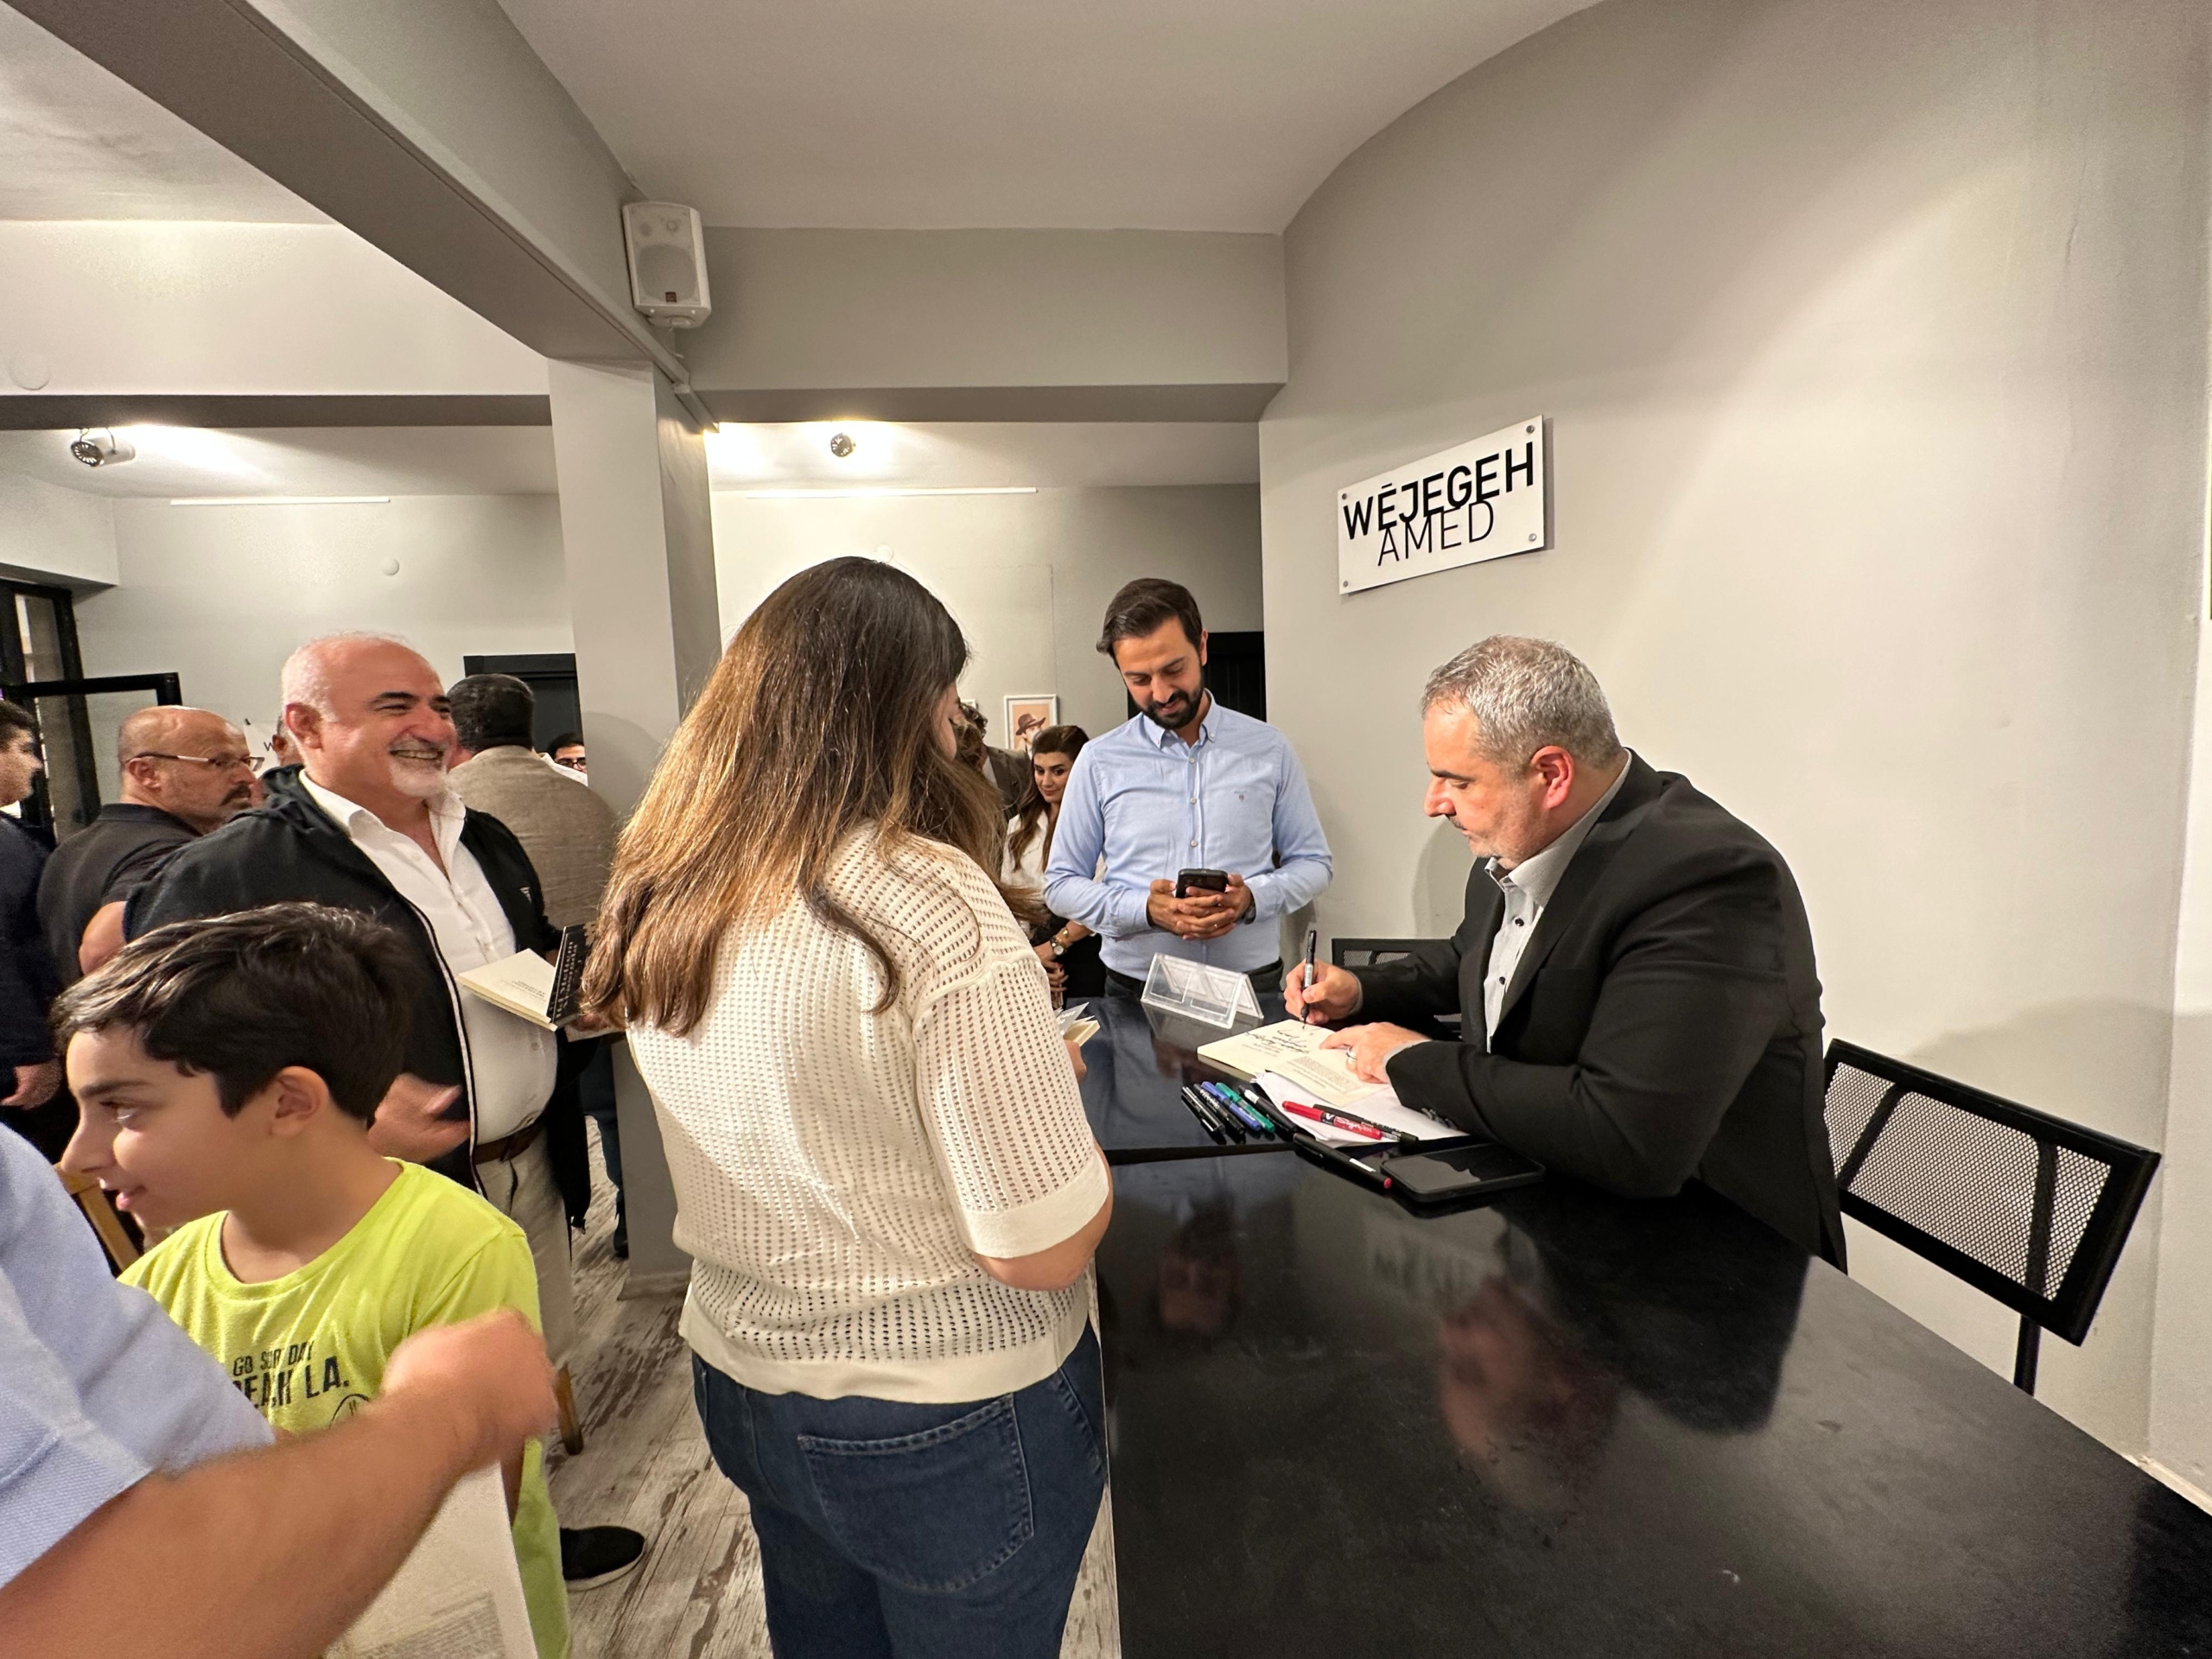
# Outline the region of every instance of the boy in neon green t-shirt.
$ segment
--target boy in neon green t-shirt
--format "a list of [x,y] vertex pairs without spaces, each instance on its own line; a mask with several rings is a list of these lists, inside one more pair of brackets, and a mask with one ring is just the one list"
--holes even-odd
[[[354,912],[295,903],[165,927],[144,936],[67,994],[54,1014],[81,1119],[66,1163],[98,1177],[141,1223],[179,1230],[124,1274],[156,1298],[278,1429],[309,1433],[347,1415],[376,1395],[388,1356],[412,1332],[509,1306],[539,1322],[535,1272],[526,1236],[482,1198],[427,1169],[382,1158],[368,1143],[367,1127],[401,1065],[413,965],[404,946],[382,924]],[[566,1659],[569,1616],[556,1521],[534,1440],[505,1471],[517,1556],[540,1659]]]

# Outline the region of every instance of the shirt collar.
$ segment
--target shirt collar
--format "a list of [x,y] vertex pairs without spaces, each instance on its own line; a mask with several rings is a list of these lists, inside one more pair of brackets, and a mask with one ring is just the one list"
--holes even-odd
[[1502,887],[1510,884],[1527,893],[1539,908],[1548,904],[1577,851],[1624,784],[1630,760],[1625,754],[1618,774],[1598,800],[1551,844],[1520,863],[1510,872],[1499,872],[1493,861],[1491,874]]
[[[397,834],[370,810],[319,784],[302,769],[299,780],[315,804],[340,827],[356,838],[365,830]],[[448,789],[428,802],[435,837],[443,853],[448,855],[457,840],[466,807]]]
[[[1166,753],[1172,743],[1178,749],[1194,748],[1199,745],[1185,746],[1180,736],[1167,730],[1148,716],[1141,713],[1137,717],[1146,735],[1155,747]],[[1199,722],[1201,745],[1214,734],[1222,706],[1209,690],[1204,694],[1207,699],[1205,711]]]

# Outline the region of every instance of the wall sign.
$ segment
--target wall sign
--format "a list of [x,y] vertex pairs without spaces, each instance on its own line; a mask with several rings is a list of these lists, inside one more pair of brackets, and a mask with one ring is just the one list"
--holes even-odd
[[1493,558],[1542,549],[1549,543],[1545,421],[1539,417],[1516,423],[1464,444],[1400,466],[1341,490],[1337,508],[1340,593],[1354,592]]

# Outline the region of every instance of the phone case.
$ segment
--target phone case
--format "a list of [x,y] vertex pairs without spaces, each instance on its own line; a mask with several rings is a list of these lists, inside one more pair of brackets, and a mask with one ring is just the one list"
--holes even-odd
[[1432,1203],[1503,1192],[1541,1181],[1545,1173],[1543,1166],[1497,1142],[1479,1142],[1449,1149],[1402,1154],[1382,1162],[1381,1168],[1407,1196],[1417,1202]]

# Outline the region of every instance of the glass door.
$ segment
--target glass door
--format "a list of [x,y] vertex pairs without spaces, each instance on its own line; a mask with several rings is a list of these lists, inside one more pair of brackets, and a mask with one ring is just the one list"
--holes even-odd
[[46,772],[22,807],[21,817],[27,825],[45,830],[57,845],[92,821],[104,803],[118,799],[122,791],[118,740],[123,721],[140,709],[181,703],[179,677],[174,673],[35,682],[1,688],[7,698],[30,709],[39,730]]
[[0,581],[0,695],[30,710],[36,723],[47,770],[28,798],[9,810],[24,823],[57,843],[91,821],[105,802],[119,798],[121,784],[117,741],[122,721],[140,708],[181,702],[179,678],[175,673],[91,677],[83,675],[70,594],[67,589]]

